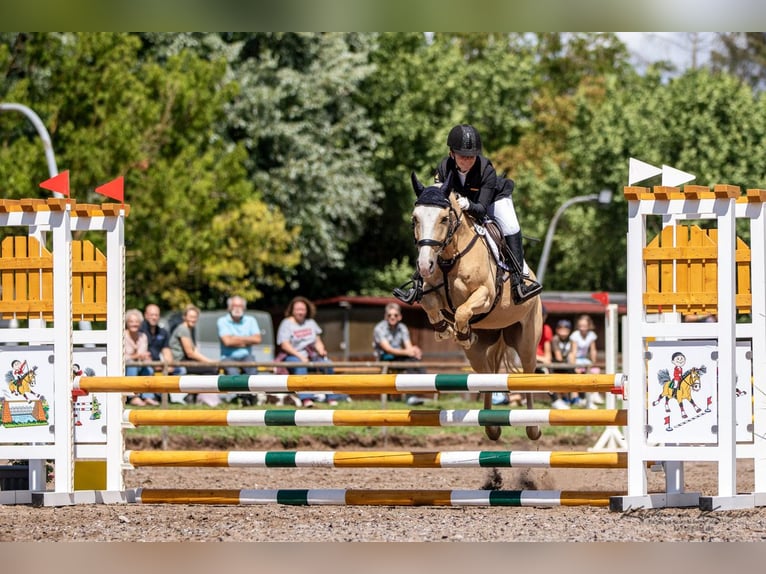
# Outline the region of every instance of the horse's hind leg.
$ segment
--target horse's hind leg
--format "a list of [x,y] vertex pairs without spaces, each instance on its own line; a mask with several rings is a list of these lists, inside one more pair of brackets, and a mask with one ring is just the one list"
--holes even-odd
[[[526,426],[525,429],[527,437],[531,440],[538,440],[542,434],[541,430],[539,426]],[[533,398],[533,393],[526,393],[526,397],[527,409],[534,409]]]
[[[488,425],[484,427],[486,436],[491,440],[496,441],[499,439],[502,433],[502,429],[500,426],[492,425]],[[492,398],[492,393],[484,393],[484,409],[492,409],[492,404],[491,400]]]
[[[505,329],[503,333],[505,344],[514,349],[518,355],[521,362],[522,368],[525,373],[531,373],[535,372],[537,363],[536,352],[536,343],[532,345],[533,340],[529,336],[525,337],[521,325],[517,323]],[[542,434],[540,427],[536,426],[526,426],[525,430],[527,437],[531,440],[538,440]],[[527,409],[534,409],[533,393],[525,393]]]
[[[470,347],[463,350],[474,372],[479,373],[492,373],[497,372],[493,367],[493,361],[490,361],[490,354],[495,350],[493,346],[498,340],[499,333],[494,331],[483,331],[476,332],[477,338],[476,342]],[[494,425],[489,425],[484,427],[485,434],[491,440],[495,441],[500,438],[502,431],[501,427]],[[491,401],[492,396],[491,392],[483,393],[484,409],[491,409],[493,405]]]

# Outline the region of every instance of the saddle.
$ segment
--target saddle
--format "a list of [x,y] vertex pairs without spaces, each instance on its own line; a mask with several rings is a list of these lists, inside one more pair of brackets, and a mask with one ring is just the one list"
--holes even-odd
[[508,251],[507,246],[502,233],[498,225],[493,219],[488,218],[481,224],[475,223],[476,232],[483,238],[494,257],[497,265],[503,273],[498,273],[498,276],[502,276],[504,283],[510,276],[508,272],[510,268],[509,264],[511,255]]

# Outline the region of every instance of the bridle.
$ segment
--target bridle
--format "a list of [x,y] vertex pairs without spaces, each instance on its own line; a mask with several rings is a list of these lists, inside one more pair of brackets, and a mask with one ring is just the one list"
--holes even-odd
[[[415,242],[418,249],[422,247],[437,247],[437,257],[440,257],[441,252],[450,244],[457,230],[462,222],[462,213],[458,214],[454,207],[450,203],[449,208],[449,221],[447,233],[443,241],[439,241],[429,238],[424,238]],[[414,220],[413,222],[413,232],[414,230]]]
[[[442,314],[453,322],[456,309],[452,301],[449,286],[448,275],[459,259],[466,255],[473,248],[480,237],[479,233],[474,229],[473,237],[465,248],[459,251],[452,257],[446,260],[441,257],[441,253],[452,241],[456,232],[463,222],[463,212],[458,213],[450,202],[449,209],[449,226],[444,241],[439,241],[429,238],[424,238],[416,241],[416,247],[436,247],[437,264],[442,272],[443,279],[441,283],[423,290],[424,295],[444,288],[445,296],[449,309],[442,309]],[[470,325],[480,321],[490,314],[502,296],[502,287],[503,283],[502,274],[496,272],[496,295],[491,307],[487,312],[473,316],[469,321]],[[447,328],[447,322],[443,321],[433,327],[437,330],[443,330]]]

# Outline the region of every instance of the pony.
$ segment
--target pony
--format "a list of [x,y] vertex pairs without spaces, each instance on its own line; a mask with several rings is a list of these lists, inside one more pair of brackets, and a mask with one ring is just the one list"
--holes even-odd
[[702,365],[700,368],[694,367],[683,373],[680,381],[676,387],[667,369],[661,369],[658,373],[658,377],[659,383],[663,385],[662,390],[657,399],[652,402],[652,406],[657,406],[664,397],[664,406],[665,412],[670,412],[669,404],[669,399],[675,399],[680,407],[681,415],[683,419],[688,418],[683,402],[688,401],[695,410],[696,413],[700,413],[702,409],[695,403],[692,397],[692,392],[700,391],[701,385],[701,375],[706,373],[706,366]]
[[12,395],[20,395],[29,401],[31,396],[40,398],[39,394],[33,391],[32,387],[37,384],[36,373],[37,367],[28,370],[26,360],[22,363],[17,360],[12,363],[13,370],[7,372],[5,378]]
[[[423,296],[420,302],[439,341],[454,338],[461,347],[473,370],[478,373],[519,372],[534,373],[536,366],[536,350],[542,331],[542,305],[538,296],[519,304],[514,303],[506,272],[496,264],[495,256],[483,228],[458,206],[456,195],[450,191],[449,178],[441,185],[424,186],[412,172],[411,180],[417,198],[412,214],[413,233],[418,250],[417,267],[423,282]],[[500,427],[486,426],[484,430],[490,439],[497,440],[501,433]],[[526,431],[529,438],[535,440],[540,437],[539,427],[527,426]],[[484,393],[484,407],[491,408],[491,393]],[[527,406],[532,409],[532,395],[527,393]]]

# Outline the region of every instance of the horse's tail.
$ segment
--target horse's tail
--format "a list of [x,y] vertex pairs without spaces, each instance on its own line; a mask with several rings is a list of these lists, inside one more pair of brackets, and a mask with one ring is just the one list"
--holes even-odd
[[521,366],[519,365],[517,352],[512,347],[505,345],[502,337],[500,337],[497,343],[492,346],[491,351],[494,355],[490,360],[490,364],[495,364],[498,368],[494,369],[494,372],[505,372],[509,373],[522,372]]

